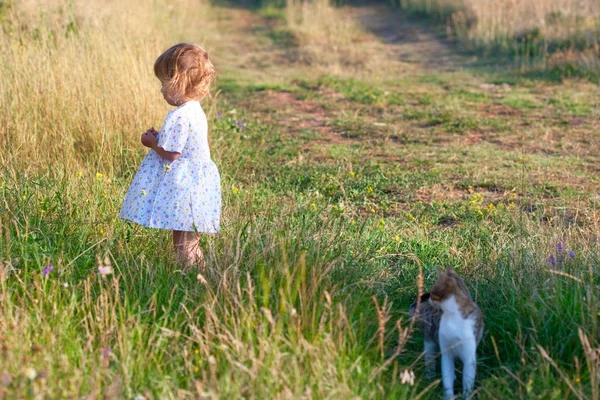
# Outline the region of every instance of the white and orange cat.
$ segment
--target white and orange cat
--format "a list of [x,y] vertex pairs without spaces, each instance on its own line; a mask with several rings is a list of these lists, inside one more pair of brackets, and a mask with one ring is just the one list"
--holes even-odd
[[446,271],[440,271],[438,279],[429,293],[422,295],[420,299],[411,306],[411,313],[417,312],[417,317],[423,330],[425,349],[425,359],[427,370],[427,377],[432,379],[435,374],[435,357],[437,352],[441,351],[442,377],[445,399],[450,399],[454,397],[455,361],[458,357],[463,362],[463,395],[466,399],[473,389],[476,372],[476,349],[482,337],[483,331],[483,314],[471,297],[470,293],[463,280],[452,268],[448,267]]

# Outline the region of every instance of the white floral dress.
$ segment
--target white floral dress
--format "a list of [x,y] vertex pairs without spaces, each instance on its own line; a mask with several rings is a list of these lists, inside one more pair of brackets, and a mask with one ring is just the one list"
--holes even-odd
[[169,152],[177,152],[181,155],[173,162],[166,161],[152,149],[144,159],[127,193],[121,210],[120,217],[147,227],[171,230],[217,233],[220,227],[221,198],[220,177],[216,165],[211,161],[207,135],[208,131],[207,119],[198,101],[190,101],[169,112],[158,135],[158,146]]

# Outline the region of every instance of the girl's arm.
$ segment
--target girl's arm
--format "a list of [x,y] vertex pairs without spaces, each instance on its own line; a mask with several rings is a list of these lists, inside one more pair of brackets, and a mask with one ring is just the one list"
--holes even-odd
[[164,159],[172,162],[176,160],[180,155],[180,153],[176,152],[170,152],[165,150],[161,147],[159,147],[156,145],[153,147],[151,147],[158,155]]
[[156,152],[160,157],[168,161],[173,162],[179,157],[181,153],[177,152],[170,152],[165,150],[161,147],[158,146],[158,140],[155,133],[150,130],[146,131],[148,132],[143,133],[141,137],[141,141],[143,145],[150,148]]

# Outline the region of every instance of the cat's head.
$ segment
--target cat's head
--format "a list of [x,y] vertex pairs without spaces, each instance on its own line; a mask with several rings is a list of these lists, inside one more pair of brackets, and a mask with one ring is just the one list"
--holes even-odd
[[462,278],[449,266],[446,271],[440,270],[437,281],[433,286],[430,292],[430,301],[434,303],[438,303],[447,299],[453,295],[462,297],[466,296],[470,299],[470,294]]

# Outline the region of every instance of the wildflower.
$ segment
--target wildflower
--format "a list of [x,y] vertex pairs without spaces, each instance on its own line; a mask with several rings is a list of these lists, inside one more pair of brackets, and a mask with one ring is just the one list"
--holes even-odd
[[103,174],[99,172],[96,173],[96,178],[99,179],[101,179],[103,176]]
[[78,172],[77,175],[78,178],[82,178],[83,176],[82,172]]
[[217,113],[218,120],[219,119],[223,118],[222,117],[222,111],[219,110]]
[[143,196],[144,194],[144,196],[148,194],[147,193],[146,190],[142,190],[141,192]]
[[576,377],[575,380],[576,383],[580,383],[581,380],[580,377]]
[[113,273],[113,269],[111,265],[108,255],[104,257],[104,261],[103,263],[99,256],[97,256],[98,273],[102,276],[104,276],[104,277]]
[[104,230],[102,229],[100,229],[99,232],[100,235],[103,235],[104,234]]
[[103,276],[105,276],[109,275],[113,273],[113,269],[112,266],[99,266],[98,269],[98,273]]
[[403,370],[400,375],[401,379],[401,383],[404,384],[414,385],[415,376],[413,371],[411,370]]
[[551,255],[549,259],[550,264],[553,266],[557,265],[556,264],[556,257],[553,255]]
[[64,282],[63,285],[66,289],[67,288],[69,287],[69,283],[68,282]]
[[569,252],[568,253],[570,258],[573,259],[574,259],[576,255],[574,251],[575,250],[569,250]]
[[399,235],[396,235],[394,239],[396,242],[400,242],[400,238]]
[[380,225],[385,225],[385,223],[384,219],[380,219],[379,221]]
[[103,350],[103,357],[105,360],[109,358],[111,351],[110,347],[106,346]]
[[355,177],[355,173],[352,171],[351,171],[347,174],[349,174],[350,178],[354,178]]
[[199,354],[199,350],[197,349],[195,349],[194,352],[194,354],[198,355]]
[[244,118],[241,120],[236,120],[236,124],[238,128],[240,128],[241,131],[244,132],[246,131],[246,123],[245,125],[246,119]]
[[5,387],[9,386],[11,381],[11,378],[9,374],[4,374],[3,379],[3,383]]
[[372,207],[370,211],[372,212],[370,213],[374,213],[377,211],[373,208]]
[[316,205],[314,204],[316,203],[311,203],[311,206],[313,210],[314,211],[318,210],[317,209]]
[[488,212],[490,212],[494,209],[494,205],[491,203],[490,203],[487,208]]
[[30,380],[34,380],[37,376],[37,371],[34,369],[30,367],[27,367],[25,371],[25,376]]
[[369,193],[373,193],[373,190],[372,186],[368,186],[366,189],[367,192]]
[[40,213],[43,214],[45,214],[45,210],[41,209],[40,208]]
[[199,367],[195,366],[197,367],[194,367],[194,371],[195,373],[199,372]]
[[558,242],[556,247],[558,252],[562,252],[564,248],[563,244],[562,242]]
[[50,274],[54,269],[54,268],[53,264],[50,264],[49,266],[43,269],[43,275],[46,276]]
[[237,195],[239,193],[239,189],[235,187],[234,187],[232,191],[234,195]]

